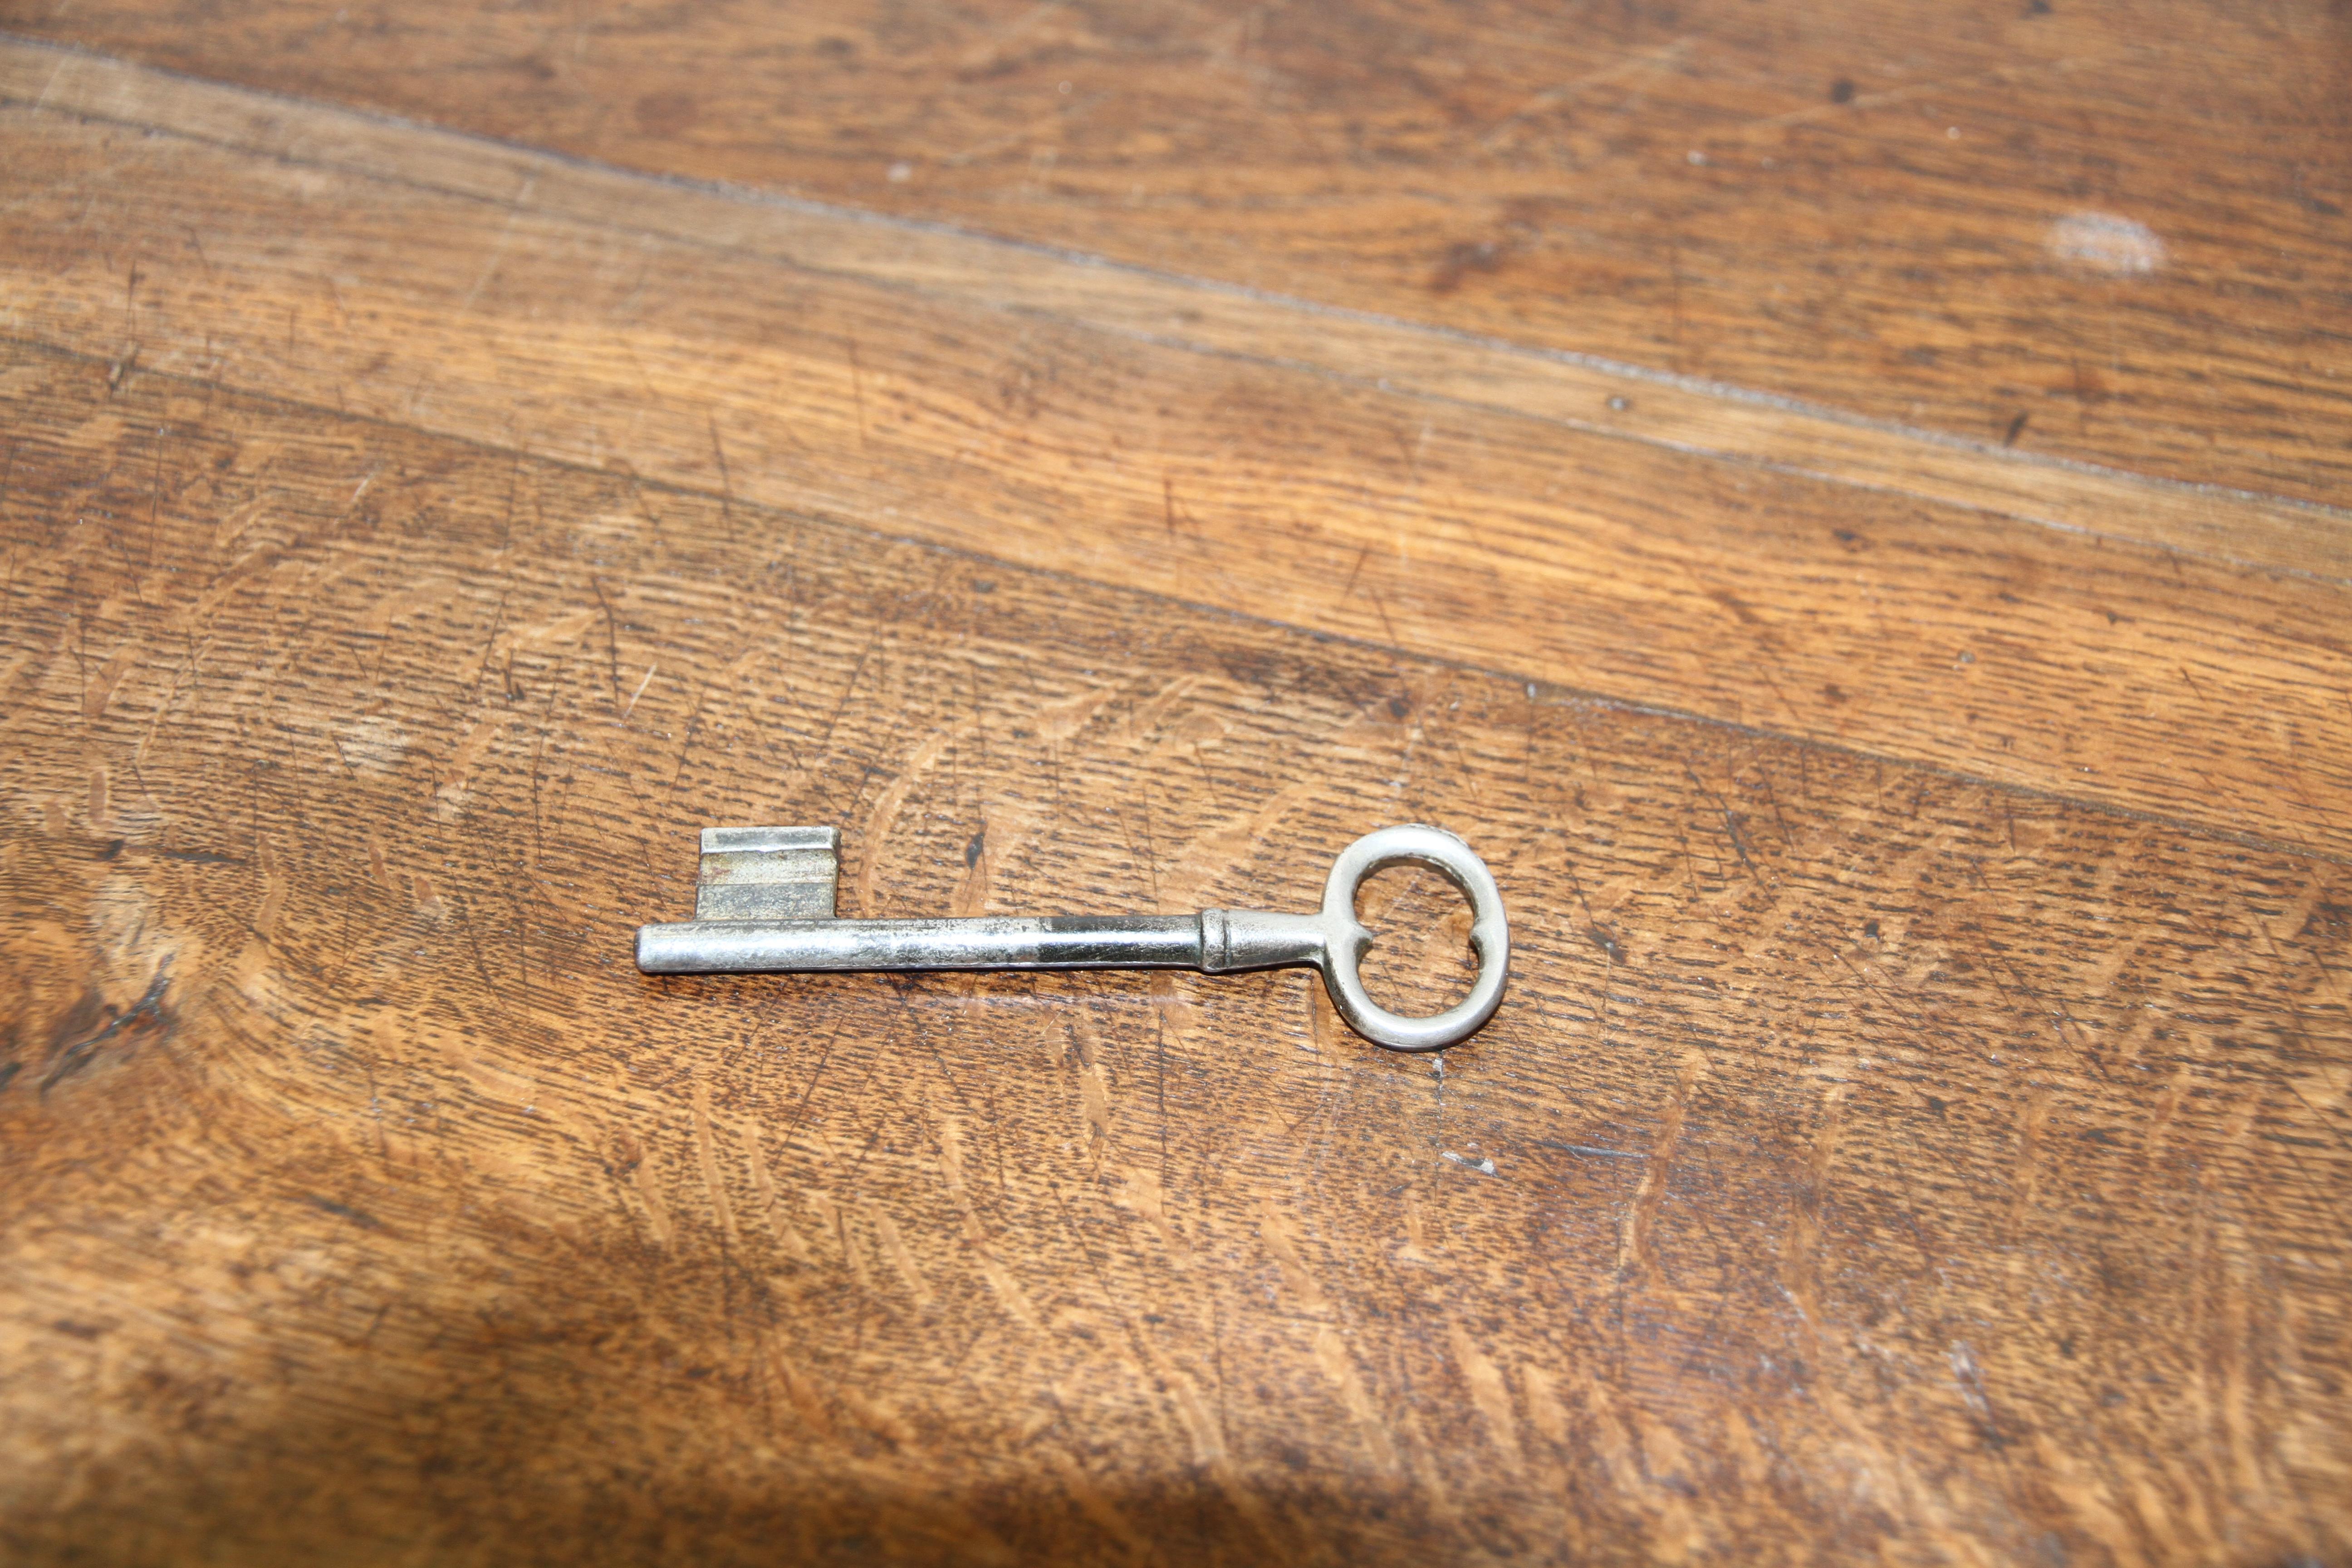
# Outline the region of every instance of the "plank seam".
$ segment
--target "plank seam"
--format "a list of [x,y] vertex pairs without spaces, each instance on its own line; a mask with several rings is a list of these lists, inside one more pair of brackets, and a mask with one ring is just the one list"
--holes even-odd
[[[735,184],[632,169],[392,115],[138,65],[85,49],[0,33],[0,56],[44,56],[52,67],[38,96],[0,85],[0,105],[163,135],[226,152],[514,211],[530,211],[608,233],[648,237],[926,299],[976,304],[1185,353],[1277,367],[1419,401],[1491,411],[1702,458],[1781,472],[1874,493],[1902,496],[2088,538],[2107,540],[2328,583],[2352,583],[2352,556],[2329,542],[2352,531],[2352,510],[2273,493],[2170,479],[2042,453],[2021,452],[1936,429],[1906,426],[1780,395],[1565,350],[1525,344],[926,220],[880,214]],[[1731,443],[1673,438],[1652,431],[1412,384],[1412,375],[1385,375],[1296,356],[1259,355],[1207,340],[1129,328],[1097,310],[1054,309],[934,286],[866,268],[830,267],[751,243],[714,240],[687,229],[625,222],[569,204],[526,205],[525,191],[503,195],[352,160],[308,156],[190,128],[177,119],[130,118],[96,108],[87,91],[52,98],[57,77],[78,61],[135,82],[157,81],[235,104],[268,104],[322,120],[355,122],[499,161],[519,174],[536,163],[626,187],[643,187],[886,234],[918,235],[977,253],[1010,254],[1312,322],[1352,324],[1412,344],[1461,350],[1509,375],[1565,372],[1674,393],[1696,404],[1778,416],[1805,433],[1843,432],[1923,458],[1921,448],[1962,458],[1965,471],[1939,488],[1889,479],[1906,471],[1899,450],[1837,464],[1792,461]],[[2103,493],[2076,498],[2074,509],[2151,521],[2150,504],[2196,514],[2137,533],[2119,533],[2063,516],[2069,506],[2002,504],[2003,477],[2063,480]],[[1855,471],[1874,465],[1878,479]]]
[[[1268,628],[1325,645],[1369,651],[1439,668],[1522,685],[1529,696],[1700,726],[1708,730],[1889,765],[2022,799],[2043,801],[2295,859],[2352,866],[2352,856],[2110,803],[1987,777],[1905,756],[1727,720],[1664,705],[1640,702],[1460,658],[1401,647],[1124,584],[1106,583],[1058,568],[1039,566],[913,533],[896,533],[822,512],[796,511],[667,479],[632,475],[632,482],[652,492],[728,505],[882,543],[912,546],[929,553],[1134,598],[1242,625]],[[386,430],[540,465],[552,470],[609,479],[611,471],[554,456],[184,374],[131,368],[122,380],[150,379],[185,388],[242,398],[267,408],[297,412],[359,427]],[[103,373],[116,372],[118,362],[39,340],[0,331],[0,343]]]

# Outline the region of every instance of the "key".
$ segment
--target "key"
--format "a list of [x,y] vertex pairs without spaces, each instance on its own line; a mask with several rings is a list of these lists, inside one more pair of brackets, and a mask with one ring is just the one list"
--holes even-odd
[[[647,973],[1115,969],[1192,969],[1217,973],[1310,964],[1318,969],[1339,1013],[1359,1034],[1385,1047],[1413,1052],[1440,1049],[1470,1037],[1493,1016],[1501,1000],[1509,954],[1506,912],[1493,875],[1465,842],[1442,828],[1411,824],[1377,830],[1343,849],[1331,868],[1318,913],[1297,914],[1213,910],[1180,916],[1126,915],[864,920],[835,917],[840,834],[830,826],[729,827],[703,829],[695,920],[642,926],[636,936],[635,963]],[[1446,876],[1470,900],[1479,972],[1468,997],[1447,1011],[1424,1018],[1398,1016],[1373,1003],[1361,984],[1359,964],[1375,939],[1354,917],[1360,882],[1380,868],[1406,861],[1428,865]]]

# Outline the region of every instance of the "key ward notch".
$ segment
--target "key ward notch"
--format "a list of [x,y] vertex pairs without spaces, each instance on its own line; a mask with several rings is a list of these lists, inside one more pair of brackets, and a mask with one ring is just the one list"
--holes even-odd
[[832,920],[835,918],[840,834],[835,826],[714,826],[701,830],[695,919],[709,921]]

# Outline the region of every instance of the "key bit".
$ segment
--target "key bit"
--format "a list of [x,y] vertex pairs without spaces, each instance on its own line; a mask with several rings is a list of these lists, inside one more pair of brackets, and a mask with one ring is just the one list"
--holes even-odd
[[[1108,969],[1192,969],[1215,973],[1310,964],[1319,969],[1337,1010],[1354,1030],[1381,1046],[1402,1051],[1432,1051],[1463,1041],[1489,1020],[1502,999],[1508,957],[1507,924],[1499,889],[1485,864],[1462,838],[1439,827],[1411,824],[1374,831],[1342,850],[1330,870],[1319,912],[1298,914],[1212,910],[1188,915],[1083,915],[867,920],[835,916],[840,834],[830,826],[715,827],[703,830],[694,921],[643,925],[636,935],[635,962],[647,973]],[[1467,998],[1440,1015],[1417,1018],[1393,1014],[1372,1001],[1362,985],[1359,965],[1374,939],[1354,916],[1356,892],[1364,879],[1383,867],[1407,862],[1429,865],[1448,878],[1470,900],[1479,973]]]

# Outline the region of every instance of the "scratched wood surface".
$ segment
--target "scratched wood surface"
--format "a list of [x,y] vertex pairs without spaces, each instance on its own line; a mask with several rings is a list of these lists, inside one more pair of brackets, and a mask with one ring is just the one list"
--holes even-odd
[[[2352,1053],[2352,513],[2345,509],[2345,22],[2315,6],[1815,10],[824,8],[47,7],[1,5],[0,86],[0,1545],[23,1561],[1750,1562],[2352,1564],[2344,1199]],[[1446,822],[1487,853],[1514,911],[1514,989],[1491,1029],[1436,1068],[1352,1037],[1302,975],[647,981],[627,963],[630,929],[689,909],[695,828],[729,820],[837,822],[849,913],[1307,904],[1349,837],[1412,818]],[[1376,994],[1433,1009],[1466,984],[1461,911],[1397,872],[1372,890]]]
[[[191,98],[150,77],[61,79],[58,56],[16,54],[0,125],[23,155],[0,178],[20,222],[0,251],[8,330],[136,370],[167,370],[909,534],[1430,655],[2337,854],[2352,852],[2351,647],[2344,641],[2352,520],[2296,532],[2274,508],[2104,481],[2041,527],[2033,491],[2053,471],[1992,458],[1927,491],[1888,486],[1929,443],[1876,453],[1870,471],[1786,472],[1789,430],[1735,431],[1745,447],[1695,462],[1680,430],[1599,429],[1519,406],[1530,378],[1507,355],[1487,355],[1435,389],[1366,381],[1343,345],[1303,364],[1271,346],[1331,331],[1242,301],[1216,337],[1161,342],[1193,305],[1104,282],[1073,311],[1048,303],[1076,268],[995,247],[951,248],[883,276],[835,228],[706,192],[674,197],[635,178],[538,195],[543,163],[514,170],[448,143],[345,146],[352,117]],[[2198,508],[2180,532],[2125,540],[2150,502]],[[1584,408],[1652,402],[1649,385],[1576,387]]]
[[2352,455],[2352,18],[2324,0],[2248,5],[2021,0],[1982,8],[1898,0],[1766,6],[1741,0],[1647,5],[1368,0],[1294,7],[1198,0],[963,0],[952,6],[843,0],[782,10],[740,1],[680,8],[583,0],[494,6],[274,0],[224,11],[209,0],[4,0],[0,26],[199,74],[395,112],[654,172],[728,180],[1081,249],[1152,267],[1788,395],[1963,437],[2220,484],[2340,502]]
[[[2348,886],[2341,865],[1589,700],[646,483],[19,347],[11,350],[5,983],[6,1540],[33,1560],[240,1562],[317,1554],[446,1561],[1549,1561],[2339,1562],[2352,1546],[2343,1245]],[[1511,1001],[1444,1069],[1363,1047],[1299,975],[647,980],[630,966],[628,929],[688,904],[695,825],[749,817],[843,823],[847,910],[1191,907],[1307,897],[1335,844],[1381,821],[1442,818],[1488,853],[1516,913]],[[1412,1007],[1458,984],[1463,929],[1430,889],[1394,876],[1367,903],[1420,962],[1375,982]],[[158,482],[152,431],[182,444]]]

